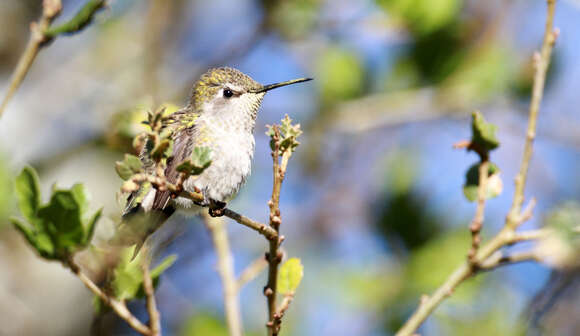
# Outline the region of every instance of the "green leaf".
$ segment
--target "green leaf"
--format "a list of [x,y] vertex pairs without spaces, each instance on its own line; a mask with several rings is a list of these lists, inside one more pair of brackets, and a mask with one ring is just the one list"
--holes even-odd
[[202,173],[205,169],[209,167],[212,161],[211,158],[211,149],[208,147],[195,147],[192,152],[190,159],[184,161],[177,166],[176,170],[190,175],[198,175]]
[[299,258],[292,258],[288,260],[280,267],[277,280],[278,286],[278,291],[283,295],[294,293],[301,281],[303,276],[303,266]]
[[[479,163],[474,163],[468,170],[466,174],[466,181],[463,187],[464,196],[471,202],[477,201],[478,197],[479,175]],[[488,169],[488,179],[486,185],[486,199],[490,199],[498,196],[502,192],[503,188],[501,179],[499,175],[500,173],[498,166],[490,162]]]
[[[280,156],[284,152],[289,149],[292,151],[301,143],[296,140],[303,133],[300,128],[300,124],[292,124],[292,119],[288,115],[284,115],[286,116],[281,120],[281,125],[277,126],[279,129],[279,137],[278,144],[280,151]],[[267,129],[266,134],[271,137],[270,146],[274,151],[276,143],[274,140],[275,135],[274,126],[267,125]]]
[[142,164],[141,160],[137,157],[129,154],[125,154],[123,161],[116,161],[115,168],[118,174],[123,180],[127,180],[133,175],[142,172]]
[[75,15],[72,19],[58,26],[54,27],[49,27],[44,33],[47,38],[53,38],[61,34],[72,34],[77,32],[81,30],[86,26],[91,23],[97,11],[105,7],[106,3],[104,0],[88,0],[85,4]]
[[117,299],[122,300],[135,298],[136,295],[142,282],[143,277],[142,270],[140,265],[141,259],[140,255],[132,261],[131,260],[135,246],[126,248],[122,251],[119,264],[117,266],[114,271],[114,279],[112,283],[114,293]]
[[82,246],[88,246],[92,239],[96,225],[96,224],[100,218],[101,217],[103,208],[101,208],[89,219],[85,226],[85,234]]
[[472,113],[472,138],[471,140],[472,146],[475,146],[481,150],[486,154],[499,146],[499,142],[497,139],[495,134],[497,129],[496,125],[486,122],[483,116],[480,112],[476,111]]
[[47,204],[40,205],[40,194],[38,186],[38,177],[34,169],[26,166],[16,180],[16,192],[19,198],[21,211],[30,223],[14,218],[10,220],[42,257],[49,259],[61,259],[88,245],[94,231],[95,225],[101,214],[101,209],[91,216],[88,212],[89,206],[89,196],[83,185],[77,183],[67,190],[59,190],[53,187],[51,198]]
[[36,219],[36,213],[40,205],[41,199],[39,188],[39,181],[37,173],[32,167],[26,166],[16,178],[15,183],[15,189],[19,207],[22,214],[27,220],[34,224]]
[[302,132],[300,128],[300,124],[292,124],[292,119],[286,114],[284,118],[282,119],[281,124],[280,130],[284,138],[292,137],[296,138],[302,134]]
[[74,251],[78,246],[83,244],[84,238],[84,231],[82,219],[82,210],[83,205],[78,203],[72,190],[59,190],[54,192],[48,204],[42,206],[38,212],[38,217],[42,220],[42,224],[46,231],[51,237],[56,246],[56,253],[63,256]]
[[[142,253],[138,254],[134,260],[131,260],[135,246],[126,248],[122,251],[119,264],[117,266],[114,271],[114,278],[112,282],[114,293],[117,299],[122,300],[128,300],[144,297],[143,282],[143,272],[141,264],[143,257]],[[155,286],[158,284],[160,275],[176,261],[176,255],[171,255],[166,258],[157,266],[151,271],[151,276]]]
[[174,264],[177,259],[177,255],[174,254],[167,257],[153,269],[151,271],[151,276],[154,280],[160,276],[163,272]]
[[54,252],[55,252],[55,248],[53,243],[49,236],[45,233],[36,231],[32,228],[26,223],[17,218],[12,217],[10,220],[18,231],[21,232],[30,245],[37,251],[39,255],[47,259],[58,259]]

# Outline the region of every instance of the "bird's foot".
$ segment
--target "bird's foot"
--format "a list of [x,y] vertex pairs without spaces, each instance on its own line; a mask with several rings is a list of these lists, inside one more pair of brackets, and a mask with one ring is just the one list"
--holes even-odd
[[209,209],[208,211],[210,216],[215,217],[220,217],[224,215],[224,211],[227,204],[224,202],[211,199],[209,201]]

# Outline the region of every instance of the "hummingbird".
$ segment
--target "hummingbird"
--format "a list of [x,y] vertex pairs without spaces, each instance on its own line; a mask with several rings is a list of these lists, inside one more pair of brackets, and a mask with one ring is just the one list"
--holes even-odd
[[[190,177],[183,182],[183,188],[188,191],[201,191],[205,201],[198,205],[191,200],[183,197],[173,197],[169,191],[160,191],[150,187],[144,196],[142,190],[134,192],[130,195],[123,215],[123,222],[119,228],[121,239],[137,246],[134,253],[134,257],[147,238],[154,232],[177,210],[190,215],[198,214],[204,206],[209,206],[210,212],[214,209],[223,209],[228,201],[236,195],[250,174],[255,146],[254,129],[259,108],[266,93],[271,90],[289,85],[308,81],[313,78],[302,78],[266,85],[262,85],[237,69],[226,67],[212,68],[202,75],[193,87],[187,105],[169,116],[166,127],[172,129],[173,151],[167,162],[164,174],[169,183],[176,183],[179,173],[176,168],[181,163],[190,157],[194,148],[200,146],[205,146],[211,149],[211,164],[199,175]],[[145,167],[152,165],[149,158],[142,152],[141,159]]]

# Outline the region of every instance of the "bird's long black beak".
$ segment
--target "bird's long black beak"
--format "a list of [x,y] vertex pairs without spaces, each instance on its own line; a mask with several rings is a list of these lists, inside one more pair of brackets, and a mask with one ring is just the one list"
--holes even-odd
[[259,93],[266,92],[273,89],[285,86],[303,82],[309,81],[313,79],[314,78],[298,78],[300,79],[296,79],[283,82],[265,85],[261,88],[256,90],[250,91],[254,93]]

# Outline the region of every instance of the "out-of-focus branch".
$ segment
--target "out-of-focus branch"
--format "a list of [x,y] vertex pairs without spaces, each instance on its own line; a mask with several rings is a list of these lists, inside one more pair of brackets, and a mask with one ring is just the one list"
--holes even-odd
[[155,291],[149,268],[150,266],[149,258],[145,258],[142,263],[143,273],[143,284],[145,295],[146,295],[147,309],[149,316],[150,322],[149,320],[150,336],[160,336],[161,334],[160,314],[157,307],[155,296]]
[[[552,49],[558,35],[558,30],[553,30],[553,23],[555,4],[555,0],[547,0],[547,18],[541,53],[534,55],[535,65],[535,72],[532,97],[530,106],[528,127],[522,162],[515,182],[516,186],[512,206],[509,212],[503,229],[477,252],[472,262],[466,262],[460,265],[431,296],[424,295],[418,308],[396,334],[398,336],[414,334],[423,322],[444,299],[452,294],[456,287],[466,279],[477,273],[481,266],[486,264],[486,260],[502,247],[511,243],[516,234],[515,230],[525,220],[529,219],[533,208],[534,199],[528,208],[522,211],[525,185],[529,163],[531,158],[536,128],[537,115],[542,97],[545,80]],[[500,264],[501,256],[496,263]]]
[[480,233],[482,228],[484,217],[485,204],[487,191],[487,185],[489,161],[482,158],[479,169],[478,201],[475,215],[470,226],[470,230],[472,234],[472,246],[468,254],[468,260],[473,263],[478,249],[481,242],[481,238]]
[[282,319],[288,309],[294,298],[294,294],[293,293],[289,293],[284,296],[284,298],[277,311],[274,315],[274,325],[280,325],[282,321]]
[[541,260],[540,256],[534,251],[530,251],[515,253],[510,255],[506,255],[500,251],[496,251],[495,253],[491,255],[488,259],[480,263],[479,267],[481,271],[488,271],[492,270],[501,266],[529,261],[533,261],[540,262]]
[[515,179],[515,191],[512,205],[508,217],[506,225],[514,229],[517,224],[518,220],[524,200],[524,193],[528,169],[533,150],[533,143],[535,138],[537,118],[545,84],[546,75],[550,62],[551,53],[554,45],[559,34],[559,30],[553,28],[554,13],[556,0],[547,0],[548,8],[544,37],[542,47],[540,53],[534,53],[534,62],[535,70],[531,101],[529,111],[529,117],[524,150],[519,172]]
[[143,335],[150,336],[152,331],[130,312],[125,303],[117,300],[107,295],[88,277],[82,272],[76,263],[71,259],[64,265],[67,267],[80,279],[87,288],[97,296],[117,314],[122,319],[133,329]]
[[242,322],[239,304],[238,291],[238,284],[235,277],[234,272],[233,258],[231,252],[226,227],[226,222],[220,218],[211,218],[208,213],[204,213],[204,221],[206,226],[212,237],[218,260],[218,272],[221,278],[222,282],[224,298],[224,306],[229,332],[231,336],[242,336]]
[[237,279],[237,285],[238,291],[246,284],[251,281],[259,275],[268,265],[267,260],[263,257],[257,259],[252,263],[244,269]]
[[547,237],[551,232],[551,230],[549,229],[543,228],[541,229],[531,230],[520,232],[516,232],[512,237],[510,241],[510,245],[511,244],[524,241],[531,241],[536,240]]
[[26,47],[18,62],[16,67],[12,75],[8,89],[0,105],[0,117],[1,117],[8,103],[22,83],[41,48],[45,46],[56,37],[61,34],[71,34],[80,31],[91,22],[95,13],[105,5],[105,0],[89,0],[85,6],[69,21],[54,28],[50,27],[51,23],[60,13],[62,9],[61,0],[43,0],[43,9],[41,17],[37,22],[33,22],[30,27],[31,31],[30,37]]
[[0,106],[0,117],[1,117],[6,106],[22,82],[35,58],[41,46],[45,39],[44,33],[53,21],[60,13],[62,9],[62,5],[60,0],[44,0],[41,18],[36,22],[31,23],[30,27],[31,31],[30,37],[25,49],[18,62],[13,74],[12,74],[8,90]]

